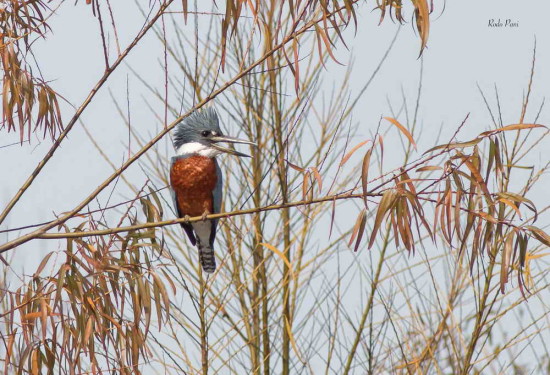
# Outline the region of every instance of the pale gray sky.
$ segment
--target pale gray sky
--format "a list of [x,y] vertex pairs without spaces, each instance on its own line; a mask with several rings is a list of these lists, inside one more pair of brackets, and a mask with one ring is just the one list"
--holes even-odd
[[[526,119],[531,120],[542,99],[550,93],[550,25],[548,18],[550,3],[546,0],[462,0],[447,1],[443,14],[432,21],[428,46],[423,58],[424,70],[423,88],[419,114],[421,133],[417,136],[419,153],[432,146],[442,125],[442,140],[447,140],[468,112],[472,114],[459,139],[467,140],[492,126],[476,85],[487,93],[494,106],[494,84],[498,86],[505,123],[515,123],[519,120],[521,100],[528,81],[535,35],[537,40],[537,61],[531,106]],[[71,209],[93,190],[111,172],[78,124],[32,187],[18,204],[2,228],[11,227],[51,220],[53,215]],[[38,42],[36,51],[44,77],[53,80],[52,86],[72,103],[78,105],[100,76],[104,68],[96,20],[91,16],[89,7],[69,1],[62,4],[57,15],[50,21],[54,32],[46,42]],[[381,115],[390,116],[387,98],[396,106],[400,103],[402,89],[411,102],[416,96],[420,67],[418,56],[420,42],[410,22],[404,26],[394,47],[382,69],[361,101],[352,118],[361,125],[358,135],[367,137]],[[378,14],[370,11],[373,5],[362,7],[357,35],[348,32],[350,51],[340,47],[336,56],[343,62],[354,60],[351,91],[357,93],[369,78],[392,38],[397,26],[388,18],[381,26],[377,26]],[[126,144],[127,132],[109,94],[109,90],[121,101],[125,101],[127,70],[124,66],[101,91],[82,117],[83,122],[94,135],[112,159],[120,163],[127,154]],[[4,207],[49,148],[52,142],[33,139],[31,144],[0,149],[0,207]],[[153,35],[148,35],[141,46],[131,53],[128,62],[147,81],[163,84],[163,71],[157,60],[162,56],[162,48]],[[143,103],[149,94],[131,73],[129,79],[132,125],[144,134],[156,134],[159,124]],[[132,7],[121,3],[115,5],[115,14],[124,7],[124,29],[132,31],[120,34],[123,47],[132,35],[142,24],[142,16]],[[39,257],[26,245],[17,251],[14,262],[19,266],[30,265]],[[341,79],[346,68],[329,62],[325,80],[326,89],[330,90],[333,80]],[[550,145],[548,141],[531,156],[533,164],[548,160]],[[142,171],[135,165],[124,174],[138,185],[145,181]],[[530,199],[547,204],[547,184],[542,184]],[[487,26],[491,19],[517,22],[520,26],[493,28]],[[2,131],[0,135],[0,146],[17,141],[19,136]],[[550,124],[550,112],[545,108],[538,123]],[[57,247],[56,243],[42,241],[44,253]],[[122,200],[121,191],[116,191],[110,203]],[[105,203],[111,188],[100,195],[101,202]],[[161,105],[156,99],[149,102],[160,112]],[[440,13],[440,5],[436,5],[436,14]]]

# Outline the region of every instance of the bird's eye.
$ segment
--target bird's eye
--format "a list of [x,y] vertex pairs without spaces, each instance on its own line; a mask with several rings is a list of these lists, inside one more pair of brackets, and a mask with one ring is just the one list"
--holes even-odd
[[206,137],[210,135],[211,133],[211,132],[207,130],[203,130],[205,131],[202,131],[201,135],[204,137]]

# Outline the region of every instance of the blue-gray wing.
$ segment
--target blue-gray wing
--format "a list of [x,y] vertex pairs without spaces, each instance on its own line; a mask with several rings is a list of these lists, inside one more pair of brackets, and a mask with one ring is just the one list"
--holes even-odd
[[[215,161],[216,169],[217,181],[215,187],[213,191],[213,213],[219,213],[221,209],[222,194],[223,184],[223,178],[222,173],[217,161]],[[213,245],[217,229],[218,219],[214,219],[212,222],[212,228],[210,236],[210,246],[213,247]]]
[[[194,233],[193,228],[191,224],[184,223],[180,223],[182,227],[186,233],[192,245],[196,245],[196,239]],[[174,208],[176,212],[178,218],[182,218],[183,216],[180,212],[178,206],[175,192],[170,186],[170,191],[172,198]],[[171,162],[170,171],[174,163],[178,158],[179,157],[173,157],[171,158]]]

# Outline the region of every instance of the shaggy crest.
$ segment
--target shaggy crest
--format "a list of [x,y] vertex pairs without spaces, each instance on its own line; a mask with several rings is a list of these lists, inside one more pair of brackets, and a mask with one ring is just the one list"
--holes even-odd
[[222,134],[219,125],[219,119],[216,111],[212,108],[206,108],[195,111],[176,126],[173,136],[173,143],[175,148],[177,149],[185,143],[194,142],[204,143],[204,140],[200,137],[201,132],[206,130],[213,131],[220,135]]

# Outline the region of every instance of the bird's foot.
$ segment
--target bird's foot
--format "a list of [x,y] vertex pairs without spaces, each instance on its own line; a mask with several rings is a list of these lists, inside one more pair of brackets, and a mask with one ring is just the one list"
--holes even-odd
[[205,221],[207,220],[207,215],[208,217],[209,213],[210,212],[206,211],[202,214],[202,220]]
[[184,215],[184,218],[187,223],[190,221],[191,217],[188,215]]

